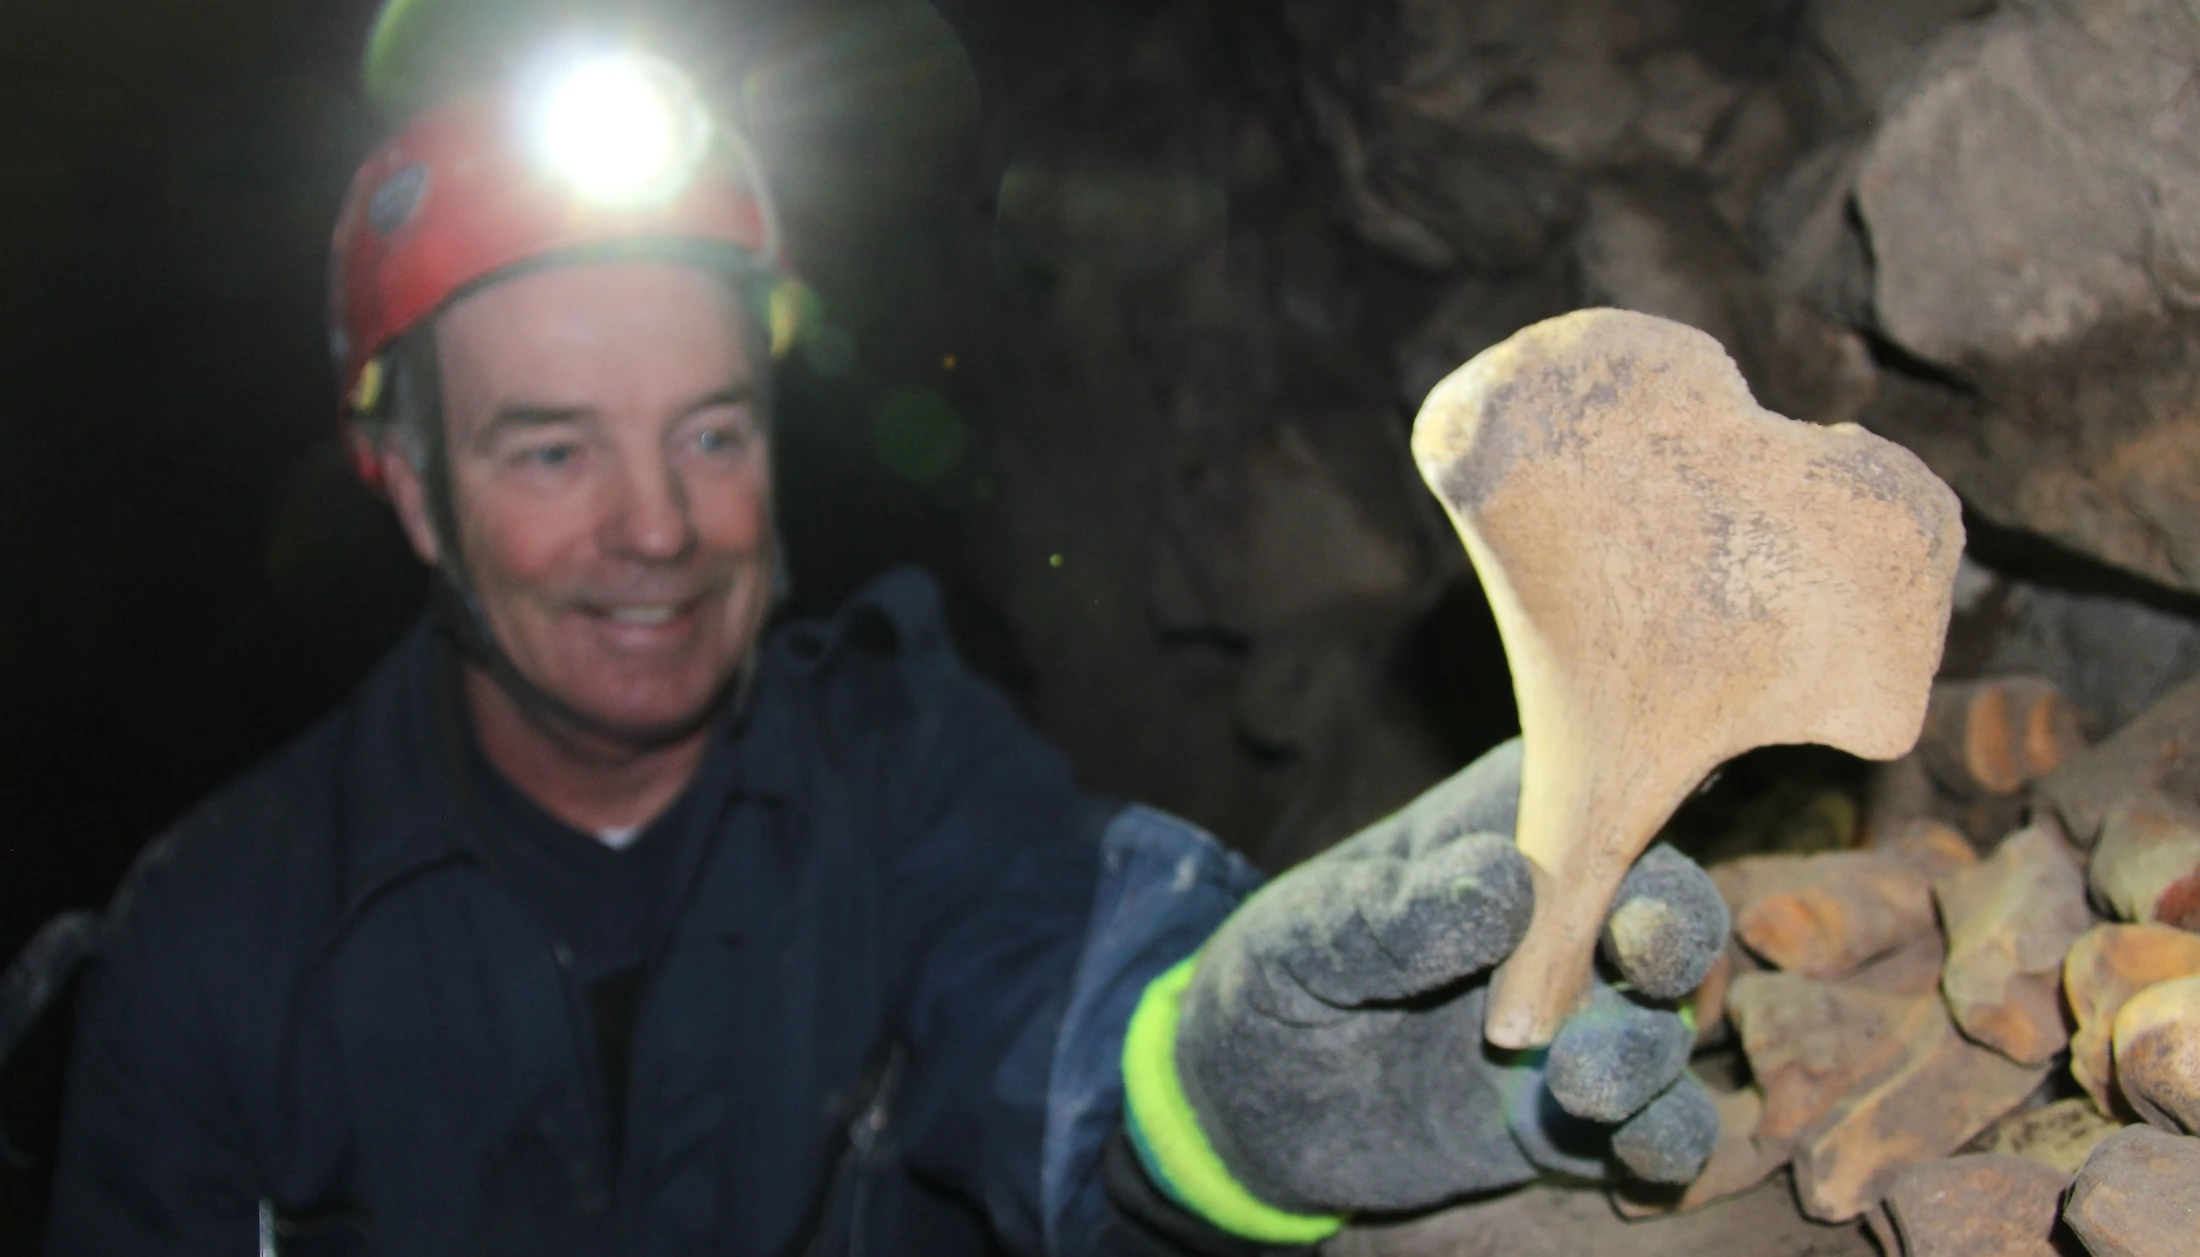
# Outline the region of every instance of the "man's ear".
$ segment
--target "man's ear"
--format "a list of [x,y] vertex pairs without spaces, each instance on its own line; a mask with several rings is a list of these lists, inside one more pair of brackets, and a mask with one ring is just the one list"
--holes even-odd
[[380,469],[382,482],[401,525],[414,551],[422,561],[432,567],[441,562],[440,544],[425,482],[415,465],[398,447],[398,441],[383,439],[375,455]]

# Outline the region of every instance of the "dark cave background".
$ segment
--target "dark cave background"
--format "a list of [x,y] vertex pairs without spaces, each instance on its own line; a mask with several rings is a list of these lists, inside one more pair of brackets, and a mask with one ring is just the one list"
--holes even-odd
[[[1276,406],[1334,424],[1378,425],[1399,451],[1411,417],[1382,357],[1436,298],[1438,283],[1356,245],[1305,157],[1260,122],[1287,54],[1272,13],[1258,6],[842,3],[647,7],[652,26],[705,30],[730,55],[704,64],[767,152],[803,273],[822,293],[826,328],[786,370],[779,469],[798,614],[821,614],[893,563],[924,563],[946,582],[963,650],[1077,752],[1096,784],[1178,808],[1274,863],[1300,852],[1266,842],[1293,796],[1303,712],[1267,712],[1279,728],[1210,710],[1250,666],[1273,667],[1271,707],[1324,682],[1309,651],[1268,664],[1262,623],[1207,613],[1195,588],[1164,609],[1119,606],[1161,532],[1228,530],[1249,412]],[[116,4],[94,17],[48,3],[15,20],[0,161],[7,283],[0,288],[0,405],[14,453],[0,465],[8,603],[0,621],[0,692],[8,696],[0,773],[0,951],[11,952],[55,909],[102,903],[138,847],[181,810],[326,712],[417,613],[422,581],[380,504],[350,481],[335,442],[323,306],[327,230],[352,168],[383,129],[357,85],[372,3],[280,6],[232,0],[211,6]],[[1376,557],[1446,573],[1416,589],[1411,624],[1382,623],[1379,664],[1445,760],[1470,754],[1510,731],[1509,683],[1472,579],[1448,553]],[[1306,324],[1244,330],[1177,300],[1181,271],[1223,235],[1261,253],[1270,283]],[[1238,536],[1237,601],[1286,600],[1354,576],[1312,569],[1361,558],[1319,532],[1275,542]],[[1433,551],[1432,515],[1395,471],[1342,463],[1360,492]],[[461,31],[495,54],[497,21],[546,25],[572,6],[500,4]],[[1168,408],[1205,410],[1205,446],[1154,466]],[[1321,463],[1318,432],[1258,456]]]
[[[1405,800],[1516,727],[1502,652],[1472,572],[1405,453],[1414,408],[1442,374],[1528,322],[1590,303],[1681,317],[1722,338],[1768,406],[1807,421],[1859,420],[1922,451],[1972,506],[1974,541],[1946,672],[2028,668],[2063,682],[2099,733],[2200,665],[2190,577],[2025,504],[2011,483],[2070,454],[1995,400],[2037,378],[1996,375],[1993,348],[1937,360],[1915,322],[1891,323],[1855,176],[1889,101],[1934,40],[2044,8],[1982,0],[936,0],[495,0],[420,6],[423,85],[473,78],[532,31],[577,18],[666,33],[773,170],[798,264],[822,296],[823,327],[784,371],[778,469],[797,614],[821,614],[894,563],[924,563],[944,581],[960,647],[1070,753],[1094,786],[1184,813],[1271,868],[1285,867]],[[0,958],[60,909],[102,905],[138,849],[176,815],[330,709],[416,614],[423,584],[394,527],[338,456],[322,308],[328,230],[351,170],[385,126],[359,87],[372,0],[29,0],[0,17],[0,720]],[[0,1252],[32,1251],[40,1179],[0,1164]],[[50,1119],[50,1087],[16,1100],[29,1126]],[[54,1047],[37,1045],[13,1068],[44,1078]]]

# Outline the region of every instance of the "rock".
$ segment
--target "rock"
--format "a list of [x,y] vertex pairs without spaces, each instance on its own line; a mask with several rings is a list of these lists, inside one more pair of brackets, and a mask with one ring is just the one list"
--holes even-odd
[[2200,799],[2200,680],[2178,686],[2104,740],[2043,778],[2034,789],[2035,799],[2060,818],[2064,830],[2082,850],[2095,846],[2108,812],[2138,791],[2155,791],[2178,799]]
[[1579,191],[1569,170],[1533,142],[1483,129],[1458,130],[1410,115],[1400,115],[1368,134],[1341,101],[1317,88],[1309,92],[1310,113],[1323,139],[1336,155],[1349,219],[1367,242],[1399,260],[1426,269],[1519,267],[1536,261],[1578,215]]
[[1403,1221],[1372,1221],[1352,1226],[1321,1248],[1326,1257],[1460,1257],[1464,1254],[1501,1254],[1505,1257],[1581,1257],[1585,1254],[1624,1253],[1628,1257],[1704,1257],[1708,1254],[1745,1254],[1749,1257],[1873,1257],[1874,1248],[1860,1226],[1830,1227],[1799,1216],[1787,1180],[1776,1177],[1753,1190],[1692,1211],[1631,1222],[1614,1210],[1601,1192],[1544,1184]]
[[[1736,73],[1751,32],[1742,19],[1704,20],[1691,6],[1667,0],[1582,0],[1462,5],[1441,0],[1402,0],[1397,9],[1396,55],[1383,61],[1371,97],[1381,105],[1440,121],[1453,131],[1479,129],[1528,141],[1576,169],[1623,162],[1685,164],[1696,160],[1747,83]],[[1317,54],[1340,60],[1341,49],[1321,49]]]
[[[1883,837],[1922,820],[1934,820],[1939,800],[1938,791],[1920,757],[1914,752],[1892,761],[1867,766],[1862,801],[1862,845],[1872,849],[1882,846]],[[1957,590],[1963,589],[1959,578]]]
[[2123,1127],[2122,1123],[2104,1117],[2086,1098],[2070,1098],[2008,1115],[1971,1145],[1979,1151],[2024,1157],[2057,1171],[2066,1179],[2077,1172],[2096,1145]]
[[1524,327],[1573,308],[1569,278],[1560,267],[1547,264],[1529,273],[1508,273],[1500,278],[1474,272],[1457,278],[1421,326],[1397,350],[1401,401],[1416,411],[1432,388],[1460,365]]
[[1853,96],[1853,109],[1867,115],[1912,73],[1933,36],[1956,19],[1974,15],[1989,5],[1978,0],[1918,0],[1908,3],[1885,3],[1880,0],[1820,0],[1809,7],[1805,21],[1811,41],[1822,49]]
[[1937,998],[1947,953],[1945,941],[1937,930],[1916,937],[1891,952],[1875,959],[1841,980],[1841,985],[1848,989],[1911,998],[1931,996]]
[[1857,173],[1855,206],[1869,240],[1875,325],[1913,369],[1888,373],[1864,423],[1915,450],[1988,520],[2032,532],[2175,589],[2200,590],[2200,313],[2200,96],[2177,88],[2200,51],[2200,28],[2179,0],[2134,0],[2107,6],[2025,4],[1944,32],[1901,92],[1886,105]]
[[2065,952],[2092,922],[2084,901],[2083,877],[2058,835],[2045,826],[2033,826],[2009,837],[1994,855],[1974,868],[1950,874],[1933,883],[1950,946],[1941,984],[1951,1012],[1965,1034],[2025,1065],[2042,1065],[2069,1042],[2058,995]]
[[2143,1119],[2162,1129],[2189,1135],[2200,1134],[2200,974],[2157,983],[2134,994],[2115,1015],[2113,1047],[2117,1081],[2122,1094]]
[[2189,612],[2165,605],[2152,587],[2137,580],[2089,579],[2073,588],[2021,579],[1969,560],[1958,575],[1959,588],[1969,581],[1978,591],[1968,608],[1959,601],[1951,631],[1950,662],[1971,674],[2028,673],[2050,678],[2083,713],[2088,730],[2105,731],[2124,727],[2180,682],[2200,672],[2200,626]]
[[2028,1097],[2048,1075],[2046,1067],[2024,1067],[1961,1036],[1937,1001],[1921,1000],[1920,1025],[1904,1039],[1896,1068],[1861,1093],[1845,1097],[1800,1139],[1794,1155],[1797,1193],[1806,1213],[1823,1221],[1853,1219],[1873,1206],[1903,1167],[1950,1154]]
[[1944,823],[1919,816],[1871,829],[1866,837],[1870,849],[1889,853],[1905,859],[1931,879],[1974,866],[1978,863],[1977,852],[1961,832]]
[[1753,293],[1750,260],[1693,189],[1679,178],[1639,179],[1598,185],[1587,194],[1585,215],[1573,245],[1583,303],[1640,311],[1688,324],[1717,338],[1753,382],[1761,378],[1753,335],[1762,320],[1748,302]]
[[2000,1154],[1969,1154],[1907,1166],[1894,1177],[1882,1203],[1891,1231],[1899,1237],[1902,1257],[2060,1257],[2050,1237],[2057,1223],[2060,1195],[2071,1177],[2032,1160]]
[[2149,1127],[2129,1127],[2109,1137],[2094,1150],[2070,1188],[2061,1216],[2093,1257],[2165,1257],[2190,1252],[2200,1228],[2200,1194],[2192,1189],[2200,1180],[2200,1140],[2166,1134]]
[[2133,994],[2155,983],[2200,972],[2200,936],[2162,925],[2096,925],[2072,945],[2063,968],[2064,995],[2078,1025],[2071,1040],[2071,1072],[2102,1113],[2118,1116],[2125,1111],[2114,1078],[2112,1036],[2116,1015]]
[[1961,797],[2014,794],[2025,785],[2057,767],[2083,746],[2077,713],[2052,683],[2041,678],[2021,676],[1936,684],[1919,747],[1927,768],[1942,785]]
[[1736,978],[1728,996],[1728,1009],[1765,1102],[1754,1136],[1768,1148],[1792,1145],[1847,1097],[1860,1093],[1895,1069],[1912,1043],[1947,1018],[1935,998],[1890,996],[1780,973],[1753,973]]
[[1736,934],[1753,952],[1780,969],[1816,978],[1837,978],[1935,928],[1929,877],[1914,863],[1894,854],[1872,851],[1846,851],[1807,856],[1765,856],[1744,858],[1711,870],[1733,914]]
[[2097,902],[2125,921],[2157,923],[2200,932],[2200,810],[2151,790],[2129,798],[2112,808],[2104,820],[2099,838],[2088,865],[2088,884]]

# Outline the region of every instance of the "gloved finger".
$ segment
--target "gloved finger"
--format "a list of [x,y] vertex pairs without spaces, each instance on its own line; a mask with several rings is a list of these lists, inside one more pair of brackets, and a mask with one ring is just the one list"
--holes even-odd
[[1653,1183],[1686,1184],[1701,1172],[1720,1135],[1718,1114],[1709,1093],[1693,1075],[1684,1073],[1675,1083],[1614,1132],[1610,1146],[1616,1158],[1638,1177]]
[[1673,1012],[1640,1006],[1606,987],[1598,988],[1587,1007],[1563,1025],[1550,1046],[1546,1082],[1558,1102],[1569,1114],[1615,1124],[1631,1116],[1670,1086],[1685,1071],[1694,1036],[1685,1022]]
[[1324,1003],[1345,1007],[1400,1000],[1434,990],[1490,967],[1510,953],[1526,930],[1534,904],[1529,869],[1507,835],[1471,834],[1412,859],[1378,858],[1346,862],[1306,878],[1287,905],[1289,928],[1272,956],[1289,977]]
[[1484,1047],[1484,1052],[1507,1059],[1493,1062],[1493,1082],[1499,1091],[1506,1123],[1514,1142],[1531,1162],[1546,1172],[1599,1181],[1606,1176],[1611,1127],[1571,1115],[1558,1104],[1547,1085],[1548,1051],[1532,1050],[1512,1052]]
[[1728,909],[1708,874],[1690,858],[1661,843],[1645,854],[1629,872],[1615,898],[1601,937],[1603,955],[1628,982],[1653,999],[1676,999],[1699,986],[1725,945],[1731,925]]

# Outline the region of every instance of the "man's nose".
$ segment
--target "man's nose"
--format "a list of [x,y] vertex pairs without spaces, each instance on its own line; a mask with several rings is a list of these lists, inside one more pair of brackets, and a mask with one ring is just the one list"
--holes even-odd
[[619,485],[617,502],[607,521],[606,549],[621,556],[660,562],[684,558],[697,540],[685,484],[661,459],[630,460]]

